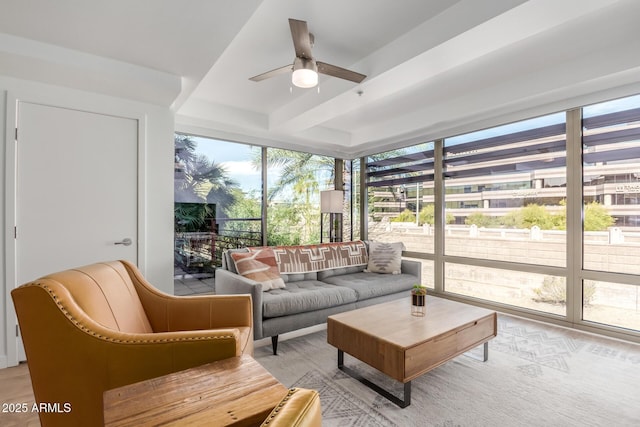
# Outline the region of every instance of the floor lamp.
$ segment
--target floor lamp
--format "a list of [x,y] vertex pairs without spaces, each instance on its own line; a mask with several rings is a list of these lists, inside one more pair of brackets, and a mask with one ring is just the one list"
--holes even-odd
[[328,190],[326,191],[321,191],[321,198],[320,202],[321,214],[321,244],[323,241],[325,232],[324,228],[325,216],[328,216],[329,221],[328,230],[328,234],[329,242],[342,242],[342,215],[344,204],[344,192],[341,190]]

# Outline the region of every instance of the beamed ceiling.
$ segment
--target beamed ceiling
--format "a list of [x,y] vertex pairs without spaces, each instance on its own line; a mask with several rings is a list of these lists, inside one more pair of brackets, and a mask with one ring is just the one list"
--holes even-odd
[[[0,74],[171,107],[175,113],[178,130],[249,143],[296,149],[349,158],[602,100],[640,92],[640,1],[592,0],[305,0],[186,0],[112,0],[107,2],[67,0],[0,0]],[[294,54],[288,19],[304,20],[315,37],[314,58],[368,75],[360,84],[320,75],[319,89],[292,88],[290,75],[285,74],[257,83],[248,78],[293,62]]]

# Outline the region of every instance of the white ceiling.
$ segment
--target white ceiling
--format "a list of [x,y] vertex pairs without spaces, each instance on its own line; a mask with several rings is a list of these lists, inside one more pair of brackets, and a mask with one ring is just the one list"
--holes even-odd
[[[640,92],[640,1],[634,0],[289,0],[111,0],[107,2],[79,0],[0,0],[0,74],[117,96],[174,108],[178,129],[245,142],[305,150],[349,158],[547,112],[620,95]],[[315,36],[314,58],[368,75],[361,85],[321,75],[319,90],[291,88],[290,76],[282,75],[257,83],[247,78],[293,62],[294,54],[287,18],[304,19]]]

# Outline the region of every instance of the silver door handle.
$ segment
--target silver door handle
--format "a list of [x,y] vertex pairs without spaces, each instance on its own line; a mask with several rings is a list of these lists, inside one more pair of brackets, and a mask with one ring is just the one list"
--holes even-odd
[[132,240],[129,238],[124,238],[123,240],[119,242],[115,242],[114,244],[116,245],[120,245],[129,246],[132,244]]

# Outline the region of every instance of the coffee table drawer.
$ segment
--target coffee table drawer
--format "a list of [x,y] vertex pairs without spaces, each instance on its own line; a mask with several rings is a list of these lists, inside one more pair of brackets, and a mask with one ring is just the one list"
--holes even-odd
[[406,350],[405,359],[405,380],[410,380],[479,345],[497,335],[497,318],[495,313],[475,321],[448,332],[433,339]]

